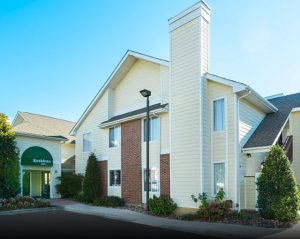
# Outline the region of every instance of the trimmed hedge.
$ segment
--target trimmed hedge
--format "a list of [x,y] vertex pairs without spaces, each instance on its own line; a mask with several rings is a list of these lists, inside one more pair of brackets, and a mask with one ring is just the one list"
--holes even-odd
[[159,216],[164,216],[171,215],[177,209],[177,205],[169,195],[162,195],[158,197],[154,195],[152,199],[149,199],[149,209],[152,214]]
[[48,199],[35,199],[31,197],[27,196],[23,196],[25,197],[17,197],[6,199],[0,199],[0,211],[7,210],[23,209],[28,208],[38,208],[49,207],[50,205],[50,200]]
[[83,176],[81,175],[75,175],[77,174],[66,172],[68,173],[62,173],[61,177],[57,177],[58,181],[59,179],[61,183],[56,185],[56,189],[59,194],[61,194],[62,198],[72,198],[78,196],[82,189]]
[[114,207],[123,207],[125,204],[124,200],[122,198],[115,196],[107,196],[105,197],[97,198],[93,203],[93,205],[97,206]]

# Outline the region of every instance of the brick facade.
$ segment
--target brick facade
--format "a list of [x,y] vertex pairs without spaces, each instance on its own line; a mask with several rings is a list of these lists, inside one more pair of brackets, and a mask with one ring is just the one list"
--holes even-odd
[[99,177],[100,183],[100,195],[103,196],[107,196],[108,186],[108,179],[107,181],[108,175],[108,169],[107,160],[103,161],[99,161],[98,164],[99,169],[100,173],[100,179]]
[[170,195],[170,158],[169,154],[161,154],[160,157],[160,189],[161,195]]
[[121,177],[121,181],[122,197],[126,203],[142,205],[142,183],[141,160],[141,120],[135,120],[127,122],[121,124]]

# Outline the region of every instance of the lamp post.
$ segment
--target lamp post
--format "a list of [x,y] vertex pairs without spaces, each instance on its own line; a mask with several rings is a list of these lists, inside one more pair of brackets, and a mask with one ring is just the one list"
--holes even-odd
[[140,92],[142,96],[147,98],[146,109],[146,130],[147,128],[146,135],[146,183],[147,187],[146,194],[146,208],[148,212],[149,210],[149,143],[150,137],[149,139],[150,133],[150,128],[149,109],[149,98],[151,95],[151,91],[144,89],[145,90],[141,90]]

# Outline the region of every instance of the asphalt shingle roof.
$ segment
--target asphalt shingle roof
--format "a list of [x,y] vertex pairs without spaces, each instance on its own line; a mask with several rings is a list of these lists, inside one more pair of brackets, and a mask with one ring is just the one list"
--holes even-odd
[[66,139],[69,144],[75,142],[75,137],[70,135],[69,133],[72,128],[75,124],[74,122],[41,115],[25,112],[20,112],[18,113],[23,119],[23,121],[17,124],[13,125],[13,130],[17,133],[24,134],[28,134],[47,137],[52,137]]
[[244,148],[260,147],[272,145],[279,133],[287,119],[290,113],[293,108],[300,107],[300,93],[284,96],[271,99],[269,101],[279,109],[276,113],[271,113],[266,116],[260,124],[244,146]]
[[[129,112],[115,116],[106,121],[102,122],[101,124],[109,123],[114,121],[122,119],[133,116],[141,114],[146,112],[147,108],[145,107],[143,108]],[[159,103],[157,104],[156,104],[149,106],[149,110],[151,111],[163,108],[169,104],[163,104]]]

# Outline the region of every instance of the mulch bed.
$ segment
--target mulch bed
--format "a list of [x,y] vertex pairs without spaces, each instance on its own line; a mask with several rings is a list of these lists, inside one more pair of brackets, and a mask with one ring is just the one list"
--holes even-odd
[[[290,223],[280,222],[276,220],[272,220],[266,219],[260,216],[259,212],[254,210],[242,210],[240,213],[233,211],[226,216],[219,220],[214,221],[210,221],[210,222],[219,223],[234,224],[252,226],[258,227],[273,228],[287,228],[293,226],[293,225],[298,222]],[[184,220],[194,221],[196,220],[201,221],[205,221],[206,220],[202,220],[196,215],[198,214],[187,214],[189,215],[178,216],[177,219]]]

